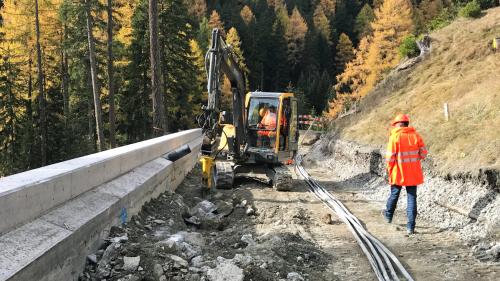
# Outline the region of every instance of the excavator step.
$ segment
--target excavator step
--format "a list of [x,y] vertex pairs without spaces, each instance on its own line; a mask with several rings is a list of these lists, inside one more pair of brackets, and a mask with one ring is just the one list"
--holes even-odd
[[278,191],[289,191],[291,190],[293,186],[293,182],[292,173],[285,165],[278,165],[269,169],[268,173],[268,177],[271,179],[273,188]]
[[215,167],[215,185],[217,189],[231,189],[233,188],[234,180],[234,174],[233,163],[228,161],[217,161]]

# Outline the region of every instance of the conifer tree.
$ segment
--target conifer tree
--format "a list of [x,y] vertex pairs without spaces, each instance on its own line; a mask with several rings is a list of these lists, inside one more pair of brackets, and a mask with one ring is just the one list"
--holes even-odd
[[313,20],[315,29],[329,42],[331,42],[331,40],[330,22],[328,18],[325,14],[322,6],[318,5],[315,10],[314,13]]
[[326,16],[330,18],[331,17],[335,14],[336,6],[336,1],[334,0],[320,0],[318,4],[322,9],[322,10]]
[[355,58],[346,64],[345,69],[342,73],[336,77],[337,83],[334,87],[333,95],[330,102],[328,104],[328,116],[335,117],[343,110],[349,108],[354,101],[360,99],[360,92],[366,84],[367,77],[370,73],[370,70],[367,65],[367,57],[370,45],[370,37],[365,37],[360,42],[358,48],[355,53]]
[[208,98],[207,85],[207,80],[205,70],[205,57],[197,41],[191,38],[189,42],[191,51],[190,58],[194,63],[198,85],[196,91],[203,93],[199,98],[201,99],[198,102],[206,103]]
[[177,120],[169,125],[169,130],[176,131],[193,127],[195,119],[193,112],[202,106],[194,100],[199,101],[202,94],[196,86],[197,72],[191,54],[191,49],[189,42],[193,37],[193,32],[189,24],[189,20],[187,8],[182,0],[161,0],[162,6],[159,16],[160,23],[162,27],[160,31],[160,46],[162,57],[162,69],[164,85],[163,92],[165,96],[167,113],[170,120]]
[[224,23],[222,21],[219,14],[216,10],[213,10],[208,21],[208,25],[210,28],[210,33],[213,28],[219,28],[223,35],[225,35]]
[[354,51],[352,43],[348,36],[343,33],[339,36],[339,40],[336,47],[335,66],[336,73],[340,73],[344,70],[346,63],[351,61],[354,57]]
[[303,51],[305,46],[305,38],[308,31],[308,27],[307,24],[297,8],[295,6],[289,20],[285,34],[287,40],[288,46],[288,59],[292,69],[296,69],[302,58]]
[[126,143],[132,143],[149,138],[152,134],[152,122],[150,115],[152,104],[150,96],[151,90],[151,81],[148,74],[150,66],[149,45],[149,39],[147,34],[148,26],[148,0],[141,0],[134,10],[131,20],[131,42],[127,54],[127,59],[129,62],[124,70],[124,79],[128,82],[124,85],[122,94],[123,98],[119,100],[119,107],[120,113],[123,117],[121,124],[118,128],[126,137]]
[[362,96],[372,89],[377,82],[382,78],[382,74],[387,70],[395,66],[399,61],[398,48],[405,36],[411,33],[413,28],[412,13],[412,3],[408,0],[385,0],[381,7],[375,11],[375,20],[372,24],[373,34],[373,38],[367,56],[367,65],[370,71],[366,81],[366,85],[360,94]]
[[188,9],[189,16],[192,17],[196,18],[197,20],[201,20],[202,18],[206,16],[207,9],[206,0],[184,0],[185,5]]
[[246,66],[245,59],[241,45],[242,44],[236,28],[233,27],[229,29],[229,30],[226,37],[226,43],[230,46],[238,60],[238,62],[240,69],[242,69],[245,74],[248,75],[249,71],[248,67]]
[[211,33],[211,29],[210,29],[208,20],[205,16],[200,22],[196,36],[196,39],[202,50],[204,51],[208,50],[208,46],[210,38]]
[[252,11],[250,7],[247,5],[245,5],[241,10],[240,15],[243,21],[247,26],[250,25],[251,22],[255,21],[255,16]]
[[444,5],[443,0],[424,0],[419,4],[418,9],[418,11],[421,16],[421,19],[423,22],[425,24],[437,16],[438,16],[444,7]]
[[369,4],[365,4],[361,10],[356,17],[354,29],[357,34],[357,36],[358,40],[370,34],[371,32],[371,23],[374,19],[375,16],[373,10]]

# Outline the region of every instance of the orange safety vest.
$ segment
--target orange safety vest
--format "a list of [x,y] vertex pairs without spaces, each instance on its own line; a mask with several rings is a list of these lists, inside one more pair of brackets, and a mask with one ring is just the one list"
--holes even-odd
[[423,183],[423,175],[420,161],[426,157],[427,153],[423,140],[413,127],[400,127],[392,129],[387,147],[386,162],[390,185],[411,186],[415,186]]
[[[266,130],[272,130],[276,129],[276,114],[272,112],[268,111],[264,117],[262,119],[261,123]],[[268,136],[272,135],[273,131],[265,131],[261,130],[256,133],[261,136]]]

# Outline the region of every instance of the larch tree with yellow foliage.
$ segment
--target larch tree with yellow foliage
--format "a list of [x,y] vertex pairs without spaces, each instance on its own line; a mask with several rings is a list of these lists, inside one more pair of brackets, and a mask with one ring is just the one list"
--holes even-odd
[[412,6],[410,0],[385,0],[381,6],[375,12],[375,21],[372,23],[373,37],[368,53],[366,63],[370,73],[366,79],[366,85],[360,90],[359,95],[363,96],[371,90],[383,77],[384,73],[396,66],[399,62],[398,48],[404,37],[413,31]]
[[292,15],[290,16],[286,31],[285,32],[285,37],[287,41],[288,47],[288,60],[290,64],[292,69],[292,73],[297,71],[298,65],[301,60],[303,53],[305,45],[305,38],[308,31],[308,27],[306,21],[302,16],[297,8],[295,7],[292,12]]
[[253,22],[256,20],[254,15],[251,9],[248,5],[245,5],[240,12],[240,16],[245,24],[248,26]]
[[332,117],[336,116],[344,109],[348,109],[352,103],[356,101],[359,97],[358,94],[360,89],[365,86],[367,77],[369,73],[369,70],[366,63],[370,41],[371,37],[365,37],[360,42],[358,48],[355,52],[355,58],[346,64],[343,72],[336,77],[337,81],[334,87],[334,91],[335,95],[328,105],[328,115]]

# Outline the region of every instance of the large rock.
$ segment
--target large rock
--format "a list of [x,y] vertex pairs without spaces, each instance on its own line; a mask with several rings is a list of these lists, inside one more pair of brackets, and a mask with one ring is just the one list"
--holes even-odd
[[244,277],[243,270],[234,264],[228,261],[223,261],[223,262],[219,264],[216,268],[212,269],[208,269],[207,276],[210,281],[243,281]]
[[137,257],[123,257],[124,264],[123,265],[123,270],[128,271],[134,271],[138,268],[140,261],[140,256],[135,256]]
[[308,134],[303,137],[301,144],[307,146],[309,146],[317,142],[320,138],[321,134],[316,132],[309,132]]

